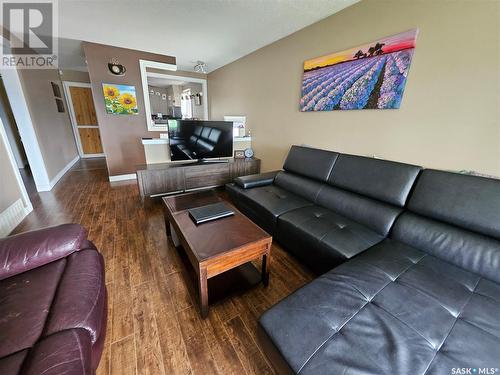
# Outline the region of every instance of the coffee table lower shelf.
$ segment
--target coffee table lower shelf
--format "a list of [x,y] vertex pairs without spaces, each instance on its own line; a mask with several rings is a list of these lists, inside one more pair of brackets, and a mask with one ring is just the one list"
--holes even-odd
[[207,279],[207,304],[206,309],[202,304],[203,297],[201,295],[201,289],[199,283],[199,276],[191,263],[182,245],[177,245],[176,249],[183,263],[185,272],[187,286],[191,289],[192,295],[197,295],[200,300],[200,309],[201,315],[204,319],[208,314],[208,307],[232,296],[240,294],[256,286],[262,281],[266,287],[268,284],[268,275],[265,275],[266,270],[264,270],[264,274],[260,271],[250,262],[228,270],[218,275]]
[[[208,292],[208,304],[212,305],[217,303],[232,296],[237,295],[259,284],[262,280],[261,272],[250,262],[237,267],[222,273],[207,280]],[[198,283],[198,276],[181,245],[176,248],[185,268],[189,280],[189,287],[197,296],[199,292]]]
[[[183,254],[182,258],[188,271],[195,283],[190,283],[198,286],[199,304],[202,318],[206,318],[208,314],[209,298],[211,303],[230,294],[245,289],[262,281],[264,285],[268,285],[272,237],[240,212],[231,203],[226,201],[227,205],[231,207],[234,215],[205,223],[197,226],[189,216],[189,209],[215,203],[221,202],[222,198],[214,191],[203,191],[163,198],[166,229],[175,245]],[[260,274],[251,262],[262,261]]]

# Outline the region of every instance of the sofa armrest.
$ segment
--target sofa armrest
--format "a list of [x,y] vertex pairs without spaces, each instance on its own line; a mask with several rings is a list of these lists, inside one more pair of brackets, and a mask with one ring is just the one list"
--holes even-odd
[[238,177],[234,180],[235,184],[244,189],[252,188],[256,187],[269,185],[273,183],[275,176],[281,171],[273,171],[264,173],[245,176]]
[[86,243],[86,230],[78,224],[64,224],[58,226],[27,232],[12,236],[0,239],[0,281],[6,278],[41,266],[65,257],[81,249]]

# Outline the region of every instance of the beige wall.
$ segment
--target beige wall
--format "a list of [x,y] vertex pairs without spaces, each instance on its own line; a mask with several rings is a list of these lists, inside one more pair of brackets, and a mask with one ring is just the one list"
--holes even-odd
[[[145,164],[145,155],[143,146],[141,142],[141,137],[159,137],[159,132],[148,132],[144,109],[144,102],[139,63],[140,59],[172,64],[176,63],[175,57],[155,54],[134,50],[93,43],[84,42],[83,47],[86,57],[90,76],[95,107],[100,129],[102,143],[106,157],[109,176],[135,173],[137,165]],[[102,83],[122,84],[135,86],[137,95],[138,115],[120,115],[106,114],[104,106],[104,100],[102,90]],[[115,76],[109,73],[107,65],[112,58],[117,58],[119,62],[125,66],[127,70],[125,76]],[[170,72],[167,74],[178,75],[185,75],[185,72]]]
[[78,155],[70,120],[66,107],[64,113],[58,113],[51,85],[52,81],[58,83],[62,92],[63,88],[57,70],[50,70],[19,70],[19,75],[30,114],[50,181],[67,165]]
[[[500,104],[499,99],[500,77],[500,1],[388,0],[364,0],[359,3],[215,71],[208,75],[211,119],[221,119],[225,115],[246,115],[252,134],[256,156],[263,158],[263,170],[279,168],[291,144],[304,144],[356,154],[371,155],[438,168],[457,170],[468,169],[500,176]],[[302,68],[304,60],[369,42],[378,38],[405,31],[415,27],[420,29],[413,61],[400,110],[369,110],[299,113],[299,102]]]
[[20,188],[18,184],[11,164],[5,146],[4,142],[0,137],[0,174],[1,178],[0,189],[0,214],[12,204],[19,199],[22,198],[22,194]]

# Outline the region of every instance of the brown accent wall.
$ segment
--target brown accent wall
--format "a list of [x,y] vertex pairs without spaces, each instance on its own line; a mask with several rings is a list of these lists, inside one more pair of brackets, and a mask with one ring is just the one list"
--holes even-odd
[[63,89],[57,70],[51,70],[47,69],[39,70],[26,69],[18,71],[24,94],[33,123],[49,179],[51,180],[67,165],[78,155],[77,149],[68,112],[65,105],[65,112],[61,113],[57,111],[55,99],[52,89],[51,82],[58,82],[62,95]]
[[[99,44],[87,42],[83,42],[83,47],[86,57],[89,71],[96,111],[100,128],[103,147],[106,157],[109,176],[135,173],[137,165],[144,164],[145,160],[144,148],[141,142],[141,137],[159,137],[159,132],[148,132],[144,109],[144,103],[139,64],[140,59],[172,64],[176,63],[175,57],[155,54],[134,50]],[[122,84],[135,86],[139,113],[135,115],[114,115],[105,113],[104,100],[102,90],[102,83]],[[127,70],[125,76],[115,76],[109,73],[107,64],[113,58],[117,58],[119,62],[125,66]],[[206,77],[206,75],[178,71],[167,73],[174,75],[188,75],[194,77]]]
[[[210,110],[212,119],[221,119],[225,115],[246,115],[253,138],[252,143],[258,157],[263,159],[263,170],[279,168],[291,144],[303,144],[350,153],[370,155],[451,170],[475,170],[489,174],[500,175],[500,1],[364,0],[344,10],[219,69],[209,74]],[[420,30],[401,108],[397,110],[370,110],[303,113],[299,111],[299,102],[303,62],[307,59],[342,50],[410,29],[415,27]]]

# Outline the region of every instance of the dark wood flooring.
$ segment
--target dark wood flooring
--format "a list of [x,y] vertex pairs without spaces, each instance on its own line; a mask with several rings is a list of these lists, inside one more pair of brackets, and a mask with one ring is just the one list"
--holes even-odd
[[34,211],[16,228],[15,233],[68,222],[80,223],[89,230],[89,237],[97,246],[105,258],[107,287],[109,295],[109,313],[106,343],[98,374],[161,374],[266,374],[274,372],[258,345],[256,338],[257,319],[262,312],[312,279],[311,275],[277,245],[273,245],[270,282],[268,289],[260,285],[242,294],[228,298],[210,307],[207,320],[201,320],[198,310],[196,292],[177,251],[170,240],[166,238],[162,207],[159,199],[141,203],[135,182],[109,183],[104,159],[92,159],[79,161],[50,192],[31,194]]

